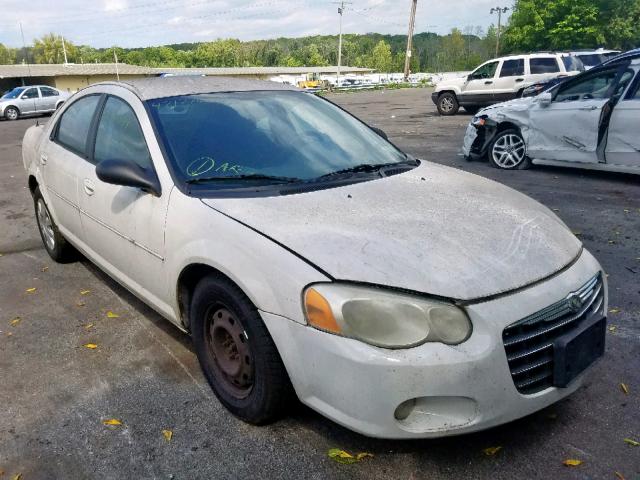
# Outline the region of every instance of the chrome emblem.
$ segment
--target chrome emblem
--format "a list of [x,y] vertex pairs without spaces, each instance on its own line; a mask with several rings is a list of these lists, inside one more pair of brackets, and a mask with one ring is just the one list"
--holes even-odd
[[580,312],[583,306],[583,302],[581,298],[577,295],[573,295],[568,298],[568,305],[572,312],[576,313]]

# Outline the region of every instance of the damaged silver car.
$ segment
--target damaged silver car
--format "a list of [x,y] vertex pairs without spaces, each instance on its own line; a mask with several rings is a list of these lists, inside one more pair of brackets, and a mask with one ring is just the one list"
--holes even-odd
[[640,48],[618,56],[589,71],[567,80],[538,96],[513,100],[483,109],[474,116],[467,129],[463,146],[463,155],[470,160],[487,157],[492,166],[503,169],[526,169],[532,164],[566,166],[640,174]]

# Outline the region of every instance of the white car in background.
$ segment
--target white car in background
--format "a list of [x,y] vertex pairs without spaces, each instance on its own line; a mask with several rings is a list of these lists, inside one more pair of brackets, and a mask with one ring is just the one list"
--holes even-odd
[[61,106],[71,94],[45,85],[37,85],[35,86],[17,87],[5,93],[0,99],[0,118],[5,118],[8,120],[16,120],[22,117],[36,115],[47,114],[53,112]]
[[485,108],[476,115],[468,126],[463,145],[463,154],[470,159],[487,157],[493,166],[504,169],[523,169],[529,167],[531,163],[633,173],[640,173],[640,49],[618,56],[576,77],[567,80],[536,96],[519,99]]
[[585,70],[579,60],[567,54],[557,53],[535,53],[537,54],[515,55],[494,59],[484,63],[467,76],[447,79],[437,84],[432,95],[432,99],[441,115],[455,115],[461,106],[471,113],[475,113],[479,108],[520,97],[523,90],[530,85],[546,79],[561,76],[573,76]]
[[597,261],[552,211],[508,187],[455,169],[411,158],[376,131],[325,99],[276,83],[214,77],[170,77],[96,84],[79,91],[47,124],[27,129],[23,143],[23,157],[43,244],[54,260],[70,259],[75,248],[192,337],[203,372],[222,404],[243,420],[260,425],[285,412],[292,396],[346,427],[370,436],[392,438],[432,437],[479,430],[520,418],[577,391],[589,366],[604,354],[607,302],[606,277]]
[[617,50],[609,50],[601,48],[594,50],[585,50],[570,52],[570,54],[580,59],[582,62],[586,70],[588,70],[620,54],[621,52]]

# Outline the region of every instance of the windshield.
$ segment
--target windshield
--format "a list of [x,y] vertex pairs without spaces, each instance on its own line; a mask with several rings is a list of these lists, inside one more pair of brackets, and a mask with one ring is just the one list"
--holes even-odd
[[[240,183],[260,181],[269,184],[269,177],[275,182],[317,179],[321,176],[366,164],[381,165],[406,161],[406,156],[365,125],[329,102],[308,93],[292,91],[252,91],[181,96],[149,101],[150,110],[174,168],[181,180],[191,183],[220,179],[236,179]],[[216,188],[230,188],[230,182],[214,182]]]
[[18,97],[25,89],[25,87],[18,87],[6,93],[1,97],[4,99],[14,99]]
[[567,72],[577,71],[581,72],[585,70],[583,63],[578,57],[572,56],[564,56],[562,58],[565,68]]

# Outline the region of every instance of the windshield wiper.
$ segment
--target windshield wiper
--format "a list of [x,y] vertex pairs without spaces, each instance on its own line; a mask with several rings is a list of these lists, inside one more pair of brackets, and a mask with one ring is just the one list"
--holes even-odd
[[377,164],[371,164],[365,163],[325,174],[318,177],[315,179],[323,179],[335,176],[338,176],[351,173],[368,173],[379,172],[381,169],[389,167],[405,165],[415,166],[420,165],[418,161],[412,158],[405,161]]
[[203,177],[193,178],[186,180],[186,184],[194,184],[214,182],[238,181],[241,180],[267,180],[276,183],[293,183],[301,180],[293,177],[276,176],[260,174],[242,174],[244,175],[228,176]]

